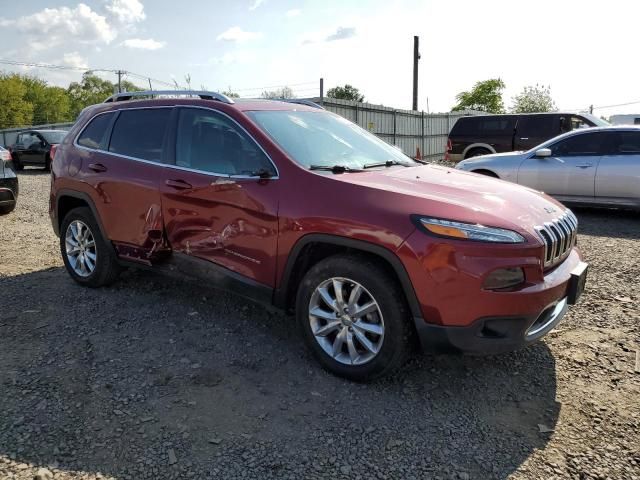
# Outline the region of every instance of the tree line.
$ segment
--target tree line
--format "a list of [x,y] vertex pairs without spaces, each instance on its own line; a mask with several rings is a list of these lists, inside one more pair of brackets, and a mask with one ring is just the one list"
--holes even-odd
[[[49,85],[46,81],[36,77],[14,73],[0,73],[0,129],[51,123],[73,122],[81,111],[86,107],[93,104],[100,103],[117,91],[117,87],[114,83],[87,72],[83,76],[80,82],[71,82],[67,88]],[[121,85],[122,89],[126,91],[143,90],[131,82],[124,80]]]
[[[506,113],[502,93],[506,86],[500,78],[495,78],[477,82],[471,90],[461,92],[456,97],[457,103],[451,110],[456,111],[469,109],[497,114]],[[536,86],[526,86],[521,93],[512,98],[510,113],[538,113],[555,111],[557,108],[551,96],[550,86]]]

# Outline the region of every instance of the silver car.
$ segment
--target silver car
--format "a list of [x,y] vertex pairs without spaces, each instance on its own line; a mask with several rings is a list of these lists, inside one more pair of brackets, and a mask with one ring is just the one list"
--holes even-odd
[[456,168],[495,177],[530,187],[547,193],[566,203],[585,205],[631,207],[640,209],[640,126],[597,127],[572,131],[549,140],[526,152],[514,152],[486,155],[465,160],[457,164]]

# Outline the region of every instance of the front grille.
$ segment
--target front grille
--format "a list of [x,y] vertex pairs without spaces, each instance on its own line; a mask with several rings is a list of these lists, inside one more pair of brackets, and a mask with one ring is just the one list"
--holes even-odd
[[549,222],[545,222],[544,225],[535,227],[544,244],[545,248],[544,267],[547,268],[556,265],[568,256],[573,246],[576,245],[578,220],[570,210],[567,210],[562,216]]

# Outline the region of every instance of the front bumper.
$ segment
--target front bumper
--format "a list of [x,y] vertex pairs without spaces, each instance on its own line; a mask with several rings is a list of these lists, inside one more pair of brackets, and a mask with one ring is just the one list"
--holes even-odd
[[4,172],[0,178],[0,206],[8,206],[15,205],[18,195],[19,188],[18,179],[13,171],[5,166]]
[[568,300],[566,296],[547,308],[537,316],[509,317],[491,317],[479,319],[471,325],[466,327],[450,327],[430,324],[423,322],[416,322],[417,331],[422,348],[427,351],[444,352],[458,352],[474,354],[492,354],[503,353],[520,349],[540,339],[555,327],[562,319],[568,310]]

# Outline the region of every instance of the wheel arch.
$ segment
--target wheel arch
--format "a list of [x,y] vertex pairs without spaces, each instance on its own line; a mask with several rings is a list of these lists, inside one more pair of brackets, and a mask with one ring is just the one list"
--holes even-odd
[[314,265],[323,259],[338,253],[349,253],[365,255],[378,258],[399,283],[401,287],[413,318],[422,318],[422,312],[410,278],[403,264],[396,254],[387,248],[361,240],[326,234],[308,234],[299,239],[292,249],[287,259],[283,273],[278,286],[274,292],[274,305],[287,311],[292,308],[295,298],[297,287],[305,273]]
[[486,143],[473,143],[465,148],[463,152],[463,158],[466,159],[469,152],[473,150],[478,148],[487,150],[491,153],[497,153],[494,147]]
[[60,229],[64,218],[68,212],[75,208],[82,207],[88,207],[91,211],[97,223],[103,239],[110,245],[109,237],[107,236],[96,207],[89,194],[77,191],[65,189],[62,189],[56,192],[55,215],[55,220],[54,227],[57,235],[60,235]]
[[470,170],[472,173],[475,173],[491,177],[500,179],[500,176],[494,171],[490,169],[486,168],[476,168],[478,169]]

